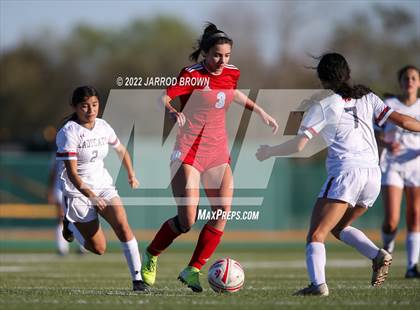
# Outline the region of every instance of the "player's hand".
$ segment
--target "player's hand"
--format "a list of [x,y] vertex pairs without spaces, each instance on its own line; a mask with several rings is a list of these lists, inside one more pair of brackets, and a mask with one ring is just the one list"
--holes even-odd
[[184,114],[182,112],[172,111],[174,112],[170,112],[170,114],[176,121],[179,127],[183,127],[184,126],[186,122],[186,118]]
[[271,147],[268,145],[260,145],[260,146],[257,151],[256,156],[256,157],[259,161],[263,161],[271,157]]
[[274,135],[277,132],[279,127],[275,119],[268,114],[264,111],[263,110],[260,114],[261,117],[264,123],[265,123],[272,128],[272,131]]
[[96,196],[96,197],[89,198],[91,202],[98,211],[104,211],[107,206],[107,204],[104,199],[101,198]]
[[401,146],[399,142],[393,142],[389,145],[389,149],[393,155],[397,155],[400,152]]
[[128,178],[128,182],[130,185],[132,189],[134,189],[138,188],[140,184],[137,178],[134,175]]

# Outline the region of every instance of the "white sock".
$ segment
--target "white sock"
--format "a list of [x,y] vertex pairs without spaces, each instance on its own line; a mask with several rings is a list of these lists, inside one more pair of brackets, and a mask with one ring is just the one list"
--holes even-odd
[[420,232],[408,232],[407,235],[406,244],[408,269],[412,268],[417,264],[419,260],[420,248]]
[[83,236],[81,234],[77,228],[74,224],[70,222],[68,226],[69,230],[72,232],[73,232],[75,238],[79,243],[80,245],[84,246],[85,242],[85,240]]
[[319,242],[312,242],[306,245],[306,261],[307,269],[311,283],[317,285],[321,284],[326,283],[325,276],[326,253],[324,244]]
[[137,240],[134,236],[133,239],[127,242],[121,242],[121,243],[126,260],[131,274],[132,280],[142,280],[141,274],[140,271],[141,267],[141,263]]
[[395,247],[395,245],[396,231],[392,233],[386,233],[382,231],[383,248],[389,251],[389,252],[393,252]]
[[62,223],[59,223],[56,227],[55,233],[56,245],[59,253],[63,255],[68,254],[69,250],[69,243],[63,238],[62,233],[63,226]]
[[341,241],[353,247],[358,250],[361,254],[370,259],[374,259],[377,256],[379,249],[363,232],[351,226],[347,226],[341,231],[339,236]]

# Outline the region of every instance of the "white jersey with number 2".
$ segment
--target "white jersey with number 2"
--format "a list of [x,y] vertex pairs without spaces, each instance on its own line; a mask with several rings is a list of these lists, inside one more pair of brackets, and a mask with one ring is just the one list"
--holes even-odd
[[[115,148],[120,143],[112,127],[103,119],[97,118],[92,129],[86,128],[73,121],[69,121],[58,131],[56,139],[57,149],[56,160],[77,160],[77,172],[84,183],[95,192],[99,192],[113,187],[113,180],[104,166],[104,159],[108,153],[109,145]],[[66,195],[76,197],[82,195],[74,186],[67,176],[65,167],[59,175],[62,183],[62,189]]]

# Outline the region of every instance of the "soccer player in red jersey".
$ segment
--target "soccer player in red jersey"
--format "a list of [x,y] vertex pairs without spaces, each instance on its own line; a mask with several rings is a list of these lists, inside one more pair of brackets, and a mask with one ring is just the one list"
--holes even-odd
[[[201,54],[204,59],[196,64],[183,68],[175,85],[169,87],[162,99],[168,112],[176,119],[179,129],[174,150],[171,157],[172,190],[178,206],[177,215],[164,223],[146,250],[141,271],[144,281],[149,285],[153,285],[156,277],[157,257],[180,235],[188,232],[196,221],[198,206],[200,180],[203,185],[213,211],[219,210],[230,211],[233,193],[233,182],[226,129],[226,112],[231,102],[234,101],[257,113],[268,126],[272,127],[274,134],[279,128],[275,120],[245,95],[236,89],[240,73],[239,69],[229,63],[233,42],[231,38],[213,24],[209,23],[200,39],[198,48],[190,55],[190,59],[197,62]],[[178,279],[195,292],[201,292],[202,288],[199,281],[199,271],[215,251],[221,239],[227,220],[221,217],[207,221],[202,229],[195,249],[189,264],[179,275]],[[176,110],[171,103],[176,96],[181,98],[181,110]]]

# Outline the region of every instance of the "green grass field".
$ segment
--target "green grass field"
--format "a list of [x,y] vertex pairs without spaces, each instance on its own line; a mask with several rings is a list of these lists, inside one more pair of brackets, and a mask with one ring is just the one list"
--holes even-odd
[[251,246],[231,246],[224,244],[213,257],[211,261],[221,257],[228,256],[238,260],[244,266],[246,279],[244,288],[240,292],[229,295],[218,295],[209,288],[206,279],[207,266],[203,271],[202,282],[204,286],[204,292],[200,294],[192,293],[175,279],[190,257],[192,244],[172,248],[162,255],[159,261],[157,282],[151,294],[146,295],[136,294],[131,291],[131,283],[122,253],[116,248],[103,256],[70,254],[66,257],[45,253],[8,252],[3,250],[0,254],[0,309],[185,309],[266,309],[280,308],[295,309],[358,309],[362,308],[389,309],[420,309],[420,280],[407,280],[403,278],[405,270],[405,255],[401,250],[394,255],[394,260],[388,280],[382,288],[370,288],[371,267],[369,261],[348,247],[335,244],[327,245],[327,277],[331,295],[327,298],[301,297],[290,296],[294,291],[308,284],[304,263],[304,246],[295,244],[284,245],[278,244]]

